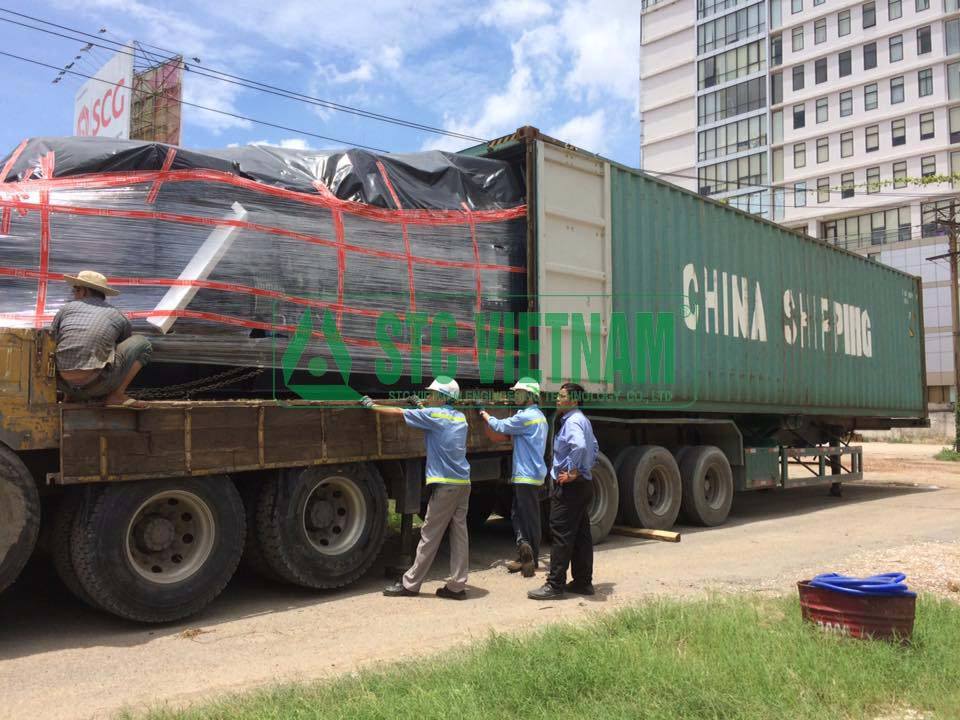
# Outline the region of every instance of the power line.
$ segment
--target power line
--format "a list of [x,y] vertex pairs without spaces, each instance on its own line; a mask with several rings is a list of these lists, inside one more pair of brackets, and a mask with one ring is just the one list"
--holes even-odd
[[[223,71],[205,67],[201,70],[195,66],[199,59],[194,58],[194,65],[185,63],[185,70],[197,75],[261,92],[332,110],[412,129],[479,143],[487,142],[487,139],[374,112],[315,97]],[[99,35],[95,35],[70,27],[0,7],[0,11],[95,40],[110,43],[113,47],[56,32],[48,29],[16,21],[9,18],[0,18],[4,22],[51,35],[75,41],[89,42],[99,48],[136,57],[135,53],[131,53],[124,44]],[[150,47],[167,55],[163,61],[169,61],[182,54],[141,43],[141,47]]]
[[[376,152],[385,153],[390,152],[382,149],[358,143],[330,137],[304,130],[282,125],[259,119],[186,101],[180,100],[183,105],[249,122],[303,135],[342,145],[364,148]],[[0,55],[42,67],[59,71],[60,68],[48,63],[2,51],[0,51]],[[73,70],[65,70],[65,74],[73,75],[90,79],[115,87],[121,87],[120,83],[115,83]],[[178,99],[168,94],[162,93],[160,95],[169,99]]]

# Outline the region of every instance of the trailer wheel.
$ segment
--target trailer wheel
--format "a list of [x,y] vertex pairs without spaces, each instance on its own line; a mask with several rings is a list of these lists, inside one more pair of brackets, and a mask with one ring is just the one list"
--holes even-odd
[[284,579],[272,569],[265,559],[256,527],[257,510],[262,492],[276,477],[276,472],[259,474],[254,477],[246,477],[237,484],[244,505],[247,531],[242,560],[244,566],[262,578],[271,582],[286,583]]
[[50,549],[52,561],[58,576],[68,590],[77,598],[86,604],[97,609],[101,609],[83,587],[77,575],[72,558],[72,539],[73,531],[85,502],[85,495],[98,493],[101,488],[94,486],[83,488],[67,488],[64,492],[59,504],[54,512],[50,530]]
[[624,458],[618,473],[621,515],[626,524],[635,527],[663,530],[669,529],[675,522],[680,509],[682,490],[680,472],[672,454],[661,446],[641,446],[635,448]]
[[728,460],[723,452],[715,446],[693,446],[684,455],[680,467],[683,489],[681,505],[686,518],[695,523],[706,526],[715,526],[723,524],[727,518],[732,504],[734,488],[732,471]]
[[602,452],[597,455],[597,461],[591,473],[594,490],[593,500],[588,513],[591,525],[591,533],[594,544],[598,544],[606,539],[615,522],[619,507],[619,490],[615,473],[612,463]]
[[5,446],[0,445],[0,593],[14,582],[31,556],[39,534],[41,507],[38,492],[31,473],[18,456]]
[[385,538],[387,523],[387,497],[385,485],[378,475],[360,463],[283,470],[277,481],[265,484],[257,509],[257,535],[264,560],[275,573],[289,582],[310,588],[327,589],[341,587],[358,579],[376,560]]
[[239,494],[229,478],[218,476],[112,484],[86,498],[72,532],[71,557],[80,584],[97,605],[118,616],[141,622],[169,622],[197,613],[221,593],[240,561],[245,535],[244,509]]

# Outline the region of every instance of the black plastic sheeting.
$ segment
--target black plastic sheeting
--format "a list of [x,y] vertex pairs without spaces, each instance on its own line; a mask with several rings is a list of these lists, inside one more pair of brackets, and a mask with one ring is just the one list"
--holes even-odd
[[[190,150],[178,148],[171,170],[208,169],[232,174],[262,183],[300,192],[317,194],[316,181],[322,182],[337,198],[390,209],[397,207],[376,165],[382,163],[404,209],[489,210],[516,207],[524,202],[522,186],[506,162],[437,151],[402,154],[378,154],[358,149],[330,150],[297,150],[261,145],[249,145],[215,150]],[[34,179],[39,176],[39,159],[52,150],[55,154],[55,177],[67,177],[91,173],[153,171],[161,170],[170,145],[140,141],[69,137],[31,138],[7,175],[7,182]]]

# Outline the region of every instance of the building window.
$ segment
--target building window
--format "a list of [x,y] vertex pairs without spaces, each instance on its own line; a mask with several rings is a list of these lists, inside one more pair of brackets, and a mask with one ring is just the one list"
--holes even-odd
[[[884,244],[888,242],[909,240],[911,231],[911,213],[910,206],[872,212],[821,223],[821,239],[848,249],[865,248]],[[871,253],[867,256],[874,259],[879,253]]]
[[699,61],[698,66],[698,75],[699,89],[706,88],[758,72],[763,69],[764,64],[765,46],[762,41],[756,41]]
[[702,95],[697,98],[698,106],[698,124],[703,125],[728,118],[739,114],[766,107],[766,80],[763,76]]
[[960,105],[949,109],[948,117],[949,117],[950,144],[960,143]]
[[826,58],[822,58],[815,61],[815,79],[816,85],[827,81],[827,62]]
[[766,10],[765,3],[760,2],[727,15],[704,23],[697,27],[698,44],[698,54],[704,53],[731,45],[744,39],[761,34],[766,29]]
[[865,111],[869,111],[878,108],[878,85],[875,83],[864,86],[864,107]]
[[840,116],[843,117],[851,115],[853,111],[853,95],[852,91],[845,91],[840,93],[839,97],[840,101],[839,103],[840,107]]
[[915,8],[916,12],[920,12],[929,9],[930,5],[929,0],[915,0]]
[[935,120],[933,112],[920,113],[920,139],[923,140],[932,139],[935,135]]
[[896,190],[907,186],[907,165],[906,161],[901,161],[893,163],[893,186]]
[[947,80],[948,98],[952,100],[960,98],[960,62],[947,65]]
[[891,126],[892,146],[898,146],[906,144],[905,119],[898,119],[891,122]]
[[874,2],[870,2],[862,5],[862,25],[865,30],[876,25],[876,11]]
[[792,29],[792,41],[791,48],[794,53],[804,49],[804,30],[803,25]]
[[848,173],[843,173],[841,177],[841,199],[848,199],[855,196],[854,177],[853,171]]
[[866,190],[867,194],[873,194],[878,192],[880,188],[880,167],[873,167],[871,168],[867,168],[866,173]]
[[783,143],[784,125],[784,114],[783,110],[777,110],[772,112],[771,117],[771,139],[773,144]]
[[850,10],[845,10],[838,13],[838,36],[845,36],[851,33],[851,17]]
[[877,67],[877,48],[876,43],[870,43],[863,46],[863,62],[864,70],[872,69]]
[[944,22],[945,41],[946,55],[952,55],[960,52],[960,19],[949,20]]
[[818,6],[824,4],[825,0],[813,0],[813,4],[814,6]]
[[779,66],[782,62],[782,36],[778,34],[770,38],[771,67]]
[[827,37],[826,18],[821,18],[815,21],[814,26],[815,44],[820,44],[826,42]]
[[830,198],[830,190],[829,185],[830,181],[829,177],[817,179],[817,204],[829,202]]
[[840,52],[838,57],[839,71],[839,76],[842,77],[849,76],[852,72],[852,54],[850,50]]
[[699,168],[698,173],[698,182],[700,193],[704,195],[708,195],[726,191],[766,184],[767,180],[767,158],[766,153],[759,153]]
[[936,175],[936,156],[932,155],[928,156],[921,157],[921,177],[931,177]]
[[865,128],[865,148],[866,152],[873,152],[879,150],[879,125],[873,125]]
[[889,38],[889,59],[891,63],[901,61],[903,58],[903,40],[902,35],[896,35]]
[[767,145],[766,122],[766,115],[760,115],[706,130],[698,133],[698,161],[709,160]]
[[918,92],[920,97],[928,96],[933,93],[933,88],[932,69],[928,68],[918,72]]
[[783,82],[782,73],[773,73],[770,78],[771,86],[771,104],[777,104],[783,102]]
[[829,162],[829,138],[820,138],[816,140],[817,164]]
[[852,156],[854,151],[854,145],[853,132],[849,131],[840,134],[840,143],[841,157],[844,158]]
[[806,182],[797,182],[794,186],[794,207],[798,208],[806,206]]
[[890,100],[891,104],[896,104],[901,103],[905,100],[904,85],[904,77],[902,76],[891,78],[890,83]]
[[947,199],[939,201],[921,204],[922,237],[929,237],[942,236],[947,234],[947,228],[941,224],[942,220],[949,219],[951,212],[955,212],[953,206],[956,202],[956,199]]
[[793,149],[793,161],[794,169],[799,169],[805,167],[806,163],[806,144],[804,142],[794,144]]
[[783,180],[784,170],[784,152],[783,148],[776,148],[771,151],[772,178],[772,182],[777,183],[781,182]]
[[828,98],[824,97],[816,100],[816,123],[828,122]]
[[803,9],[803,0],[791,0],[791,10],[792,14],[800,13]]
[[801,104],[793,106],[793,129],[799,129],[805,127],[805,105]]
[[950,153],[950,174],[953,179],[951,185],[956,190],[960,181],[960,151],[955,151]]
[[916,33],[917,37],[917,54],[920,55],[928,53],[932,51],[931,30],[930,26],[925,26],[917,29]]
[[793,78],[792,87],[793,91],[798,91],[804,88],[805,73],[804,72],[805,66],[801,64],[793,67],[792,78]]
[[902,0],[888,0],[888,20],[899,19],[902,15]]

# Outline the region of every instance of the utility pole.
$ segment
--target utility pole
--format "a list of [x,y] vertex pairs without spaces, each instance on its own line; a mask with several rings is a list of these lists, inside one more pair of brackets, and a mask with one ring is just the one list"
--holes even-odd
[[[956,210],[956,199],[952,198],[948,209],[937,209],[937,223],[948,230],[948,253],[944,256],[938,256],[927,260],[933,260],[945,257],[949,260],[950,269],[953,365],[954,379],[954,406],[955,432],[954,449],[960,453],[960,296],[958,296],[958,255],[958,234],[960,234],[960,223],[957,219]],[[949,212],[949,219],[943,219],[944,210]]]

